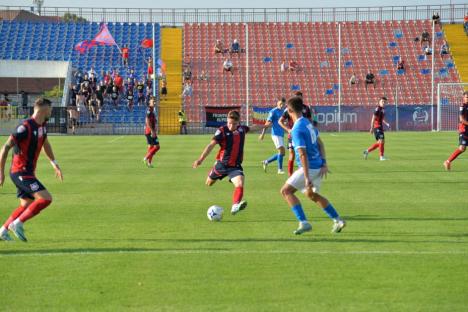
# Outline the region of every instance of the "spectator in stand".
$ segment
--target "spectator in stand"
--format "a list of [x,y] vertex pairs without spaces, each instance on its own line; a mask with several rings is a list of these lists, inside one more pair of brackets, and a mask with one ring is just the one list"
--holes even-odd
[[223,64],[223,72],[230,72],[232,76],[233,74],[233,65],[232,61],[228,58],[226,58]]
[[214,52],[215,54],[220,53],[224,54],[225,52],[224,46],[222,42],[220,41],[222,40],[217,39],[214,47]]
[[135,87],[134,80],[132,78],[128,77],[125,84],[126,90],[131,90],[133,91]]
[[128,110],[131,112],[133,110],[134,100],[134,96],[133,89],[131,89],[129,88],[126,93],[127,105]]
[[281,64],[280,67],[280,72],[282,72],[282,73],[286,71],[288,69],[286,63],[287,62],[283,59]]
[[436,24],[440,24],[440,17],[438,12],[434,12],[432,17],[432,21]]
[[231,49],[230,51],[231,55],[233,53],[240,53],[240,45],[237,39],[234,39],[231,45]]
[[22,90],[20,93],[21,95],[22,113],[26,115],[29,114],[28,109],[28,93]]
[[181,93],[181,97],[191,97],[193,93],[193,91],[191,83],[188,81],[186,82],[185,82],[182,94]]
[[110,81],[112,80],[112,76],[108,70],[104,75],[103,78],[105,84],[108,85],[109,85]]
[[373,84],[375,90],[375,82],[376,84],[375,76],[369,68],[367,75],[366,73],[365,87],[367,91],[367,89],[369,84]]
[[423,33],[421,35],[421,47],[422,45],[428,43],[426,44],[430,45],[431,41],[429,32],[427,31],[423,31]]
[[113,87],[111,94],[111,98],[115,109],[116,108],[118,107],[119,95],[119,90],[117,86],[113,86]]
[[97,79],[94,73],[92,73],[89,78],[89,79],[91,94],[95,93],[97,89]]
[[146,82],[146,101],[147,105],[148,105],[151,95],[152,97],[153,90],[152,85],[153,87],[153,83],[152,79],[147,79]]
[[3,97],[1,100],[0,98],[0,120],[7,119],[7,115],[8,103]]
[[427,60],[428,56],[432,55],[432,49],[428,46],[427,45],[424,49],[425,60]]
[[192,80],[192,72],[190,67],[188,65],[183,72],[184,82],[189,81],[191,82]]
[[75,80],[75,84],[80,85],[81,85],[81,84],[83,80],[83,76],[80,70],[78,68],[74,75]]
[[86,102],[89,100],[91,93],[90,81],[89,81],[87,73],[86,75],[85,73],[83,81],[81,84],[80,89],[80,93],[85,96],[85,100]]
[[136,87],[138,95],[137,103],[138,107],[141,103],[142,106],[145,102],[145,96],[144,92],[145,86],[144,82],[141,80],[140,80],[137,85]]
[[116,75],[114,77],[114,86],[117,87],[118,92],[122,93],[123,91],[123,86],[124,80],[123,82],[123,77],[116,73]]
[[104,96],[107,88],[103,80],[101,80],[96,90],[97,99],[100,101],[101,106],[105,105],[104,104]]
[[351,87],[351,85],[356,85],[358,82],[355,72],[354,74],[354,71],[350,78],[348,82],[348,83]]
[[400,56],[400,58],[397,64],[397,70],[405,70],[405,62]]
[[135,71],[133,68],[129,70],[128,75],[128,79],[129,77],[134,85],[135,85],[136,81],[136,77],[137,79],[135,72]]
[[161,99],[165,99],[163,100],[167,101],[167,81],[165,80],[161,80]]
[[129,51],[128,45],[126,43],[122,49],[121,54],[122,52],[122,61],[124,66],[128,67]]
[[76,128],[78,125],[79,117],[79,113],[76,106],[70,106],[68,107],[69,123],[69,128],[71,127],[73,136],[75,134]]
[[71,85],[70,83],[69,88],[69,94],[70,96],[68,105],[75,106],[76,106],[76,99],[79,91],[79,87],[78,89],[77,85]]
[[178,112],[178,117],[180,128],[180,134],[185,134],[185,135],[189,134],[187,132],[186,119],[186,115],[184,110],[183,109]]
[[442,59],[444,55],[449,55],[449,47],[448,43],[444,40],[442,45],[440,49],[440,55]]
[[90,69],[87,73],[88,77],[91,77],[92,74],[94,74],[94,76],[98,76],[97,75],[96,71],[95,71],[93,66],[92,65]]
[[420,42],[420,37],[418,36],[416,37],[415,37],[413,41],[415,42],[413,43],[417,43]]
[[198,77],[198,80],[202,81],[206,81],[208,80],[208,76],[206,72],[203,69]]
[[77,98],[76,103],[77,111],[80,115],[82,112],[86,112],[86,99],[85,95],[81,92],[79,92]]
[[149,80],[150,78],[151,80],[153,73],[153,61],[152,57],[149,57],[147,61],[146,62],[148,66],[147,71]]
[[97,120],[98,111],[100,106],[99,101],[97,98],[96,92],[95,94],[94,92],[88,102],[88,110],[91,114],[91,118],[92,120],[96,119]]
[[290,72],[295,72],[299,70],[299,65],[297,61],[293,60],[292,59],[289,63],[288,68]]
[[108,84],[106,84],[106,90],[105,94],[109,100],[110,97],[111,99],[111,95],[113,91],[114,83],[112,78],[111,77]]

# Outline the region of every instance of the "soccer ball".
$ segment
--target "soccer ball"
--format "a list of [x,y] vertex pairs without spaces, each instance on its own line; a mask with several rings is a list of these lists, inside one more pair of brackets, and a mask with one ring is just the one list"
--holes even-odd
[[209,207],[207,211],[207,216],[210,221],[221,221],[223,215],[223,211],[224,211],[222,207],[216,205],[212,205],[214,206]]

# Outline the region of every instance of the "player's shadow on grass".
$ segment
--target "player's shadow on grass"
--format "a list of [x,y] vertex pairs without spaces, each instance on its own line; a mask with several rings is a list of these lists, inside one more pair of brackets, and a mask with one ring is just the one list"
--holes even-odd
[[347,216],[344,218],[348,221],[356,220],[354,221],[374,221],[372,222],[379,221],[467,221],[468,217],[404,217],[406,216],[398,217],[393,216],[391,217],[384,216],[366,215],[358,215],[354,216]]

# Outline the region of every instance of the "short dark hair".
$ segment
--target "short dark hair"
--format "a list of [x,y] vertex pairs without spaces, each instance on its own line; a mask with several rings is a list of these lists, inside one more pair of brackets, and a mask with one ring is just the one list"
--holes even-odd
[[233,119],[237,121],[241,120],[240,119],[240,115],[238,111],[232,110],[228,112],[227,118],[229,119]]
[[380,98],[382,99],[381,100],[389,101],[388,100],[386,96],[384,96]]
[[286,103],[286,98],[285,97],[281,97],[280,100],[282,103]]
[[51,101],[45,98],[37,98],[35,102],[34,103],[34,107],[41,108],[47,106],[51,106]]
[[303,97],[303,93],[300,91],[296,91],[293,93],[295,97]]
[[464,95],[468,95],[468,91],[464,91],[463,95],[466,96]]
[[302,112],[303,106],[303,101],[301,97],[297,96],[296,96],[288,99],[287,105],[295,112],[297,113]]

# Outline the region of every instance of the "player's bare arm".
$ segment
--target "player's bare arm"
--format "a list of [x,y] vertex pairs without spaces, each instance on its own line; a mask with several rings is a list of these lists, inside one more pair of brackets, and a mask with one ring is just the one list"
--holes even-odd
[[375,115],[373,115],[371,120],[370,133],[372,133],[374,128]]
[[320,176],[322,177],[326,177],[328,172],[330,172],[327,165],[326,160],[326,156],[325,147],[323,142],[319,136],[317,139],[317,143],[319,147],[320,154],[324,162],[321,168],[320,169]]
[[288,134],[289,132],[290,134],[291,130],[286,124],[285,118],[282,115],[279,120],[279,123],[280,127],[284,129]]
[[205,148],[202,153],[200,157],[192,164],[192,166],[194,169],[201,165],[206,158],[211,152],[213,149],[218,143],[214,140],[212,140]]
[[61,169],[58,164],[58,163],[55,158],[52,148],[52,147],[47,137],[43,145],[43,149],[51,164],[55,171],[56,177],[62,181],[63,181],[63,175]]
[[270,121],[266,121],[262,129],[261,133],[259,137],[259,140],[263,140],[264,138],[265,133],[268,128],[272,125],[272,122]]
[[308,190],[312,190],[313,185],[309,177],[309,164],[306,151],[305,148],[298,148],[299,157],[302,167],[303,167],[304,175],[305,186]]
[[459,117],[460,123],[465,124],[463,125],[468,125],[468,121],[463,117],[465,116],[460,115]]
[[14,141],[10,136],[3,146],[0,151],[0,186],[3,186],[5,179],[5,173],[4,175],[6,162],[10,149],[15,145]]

